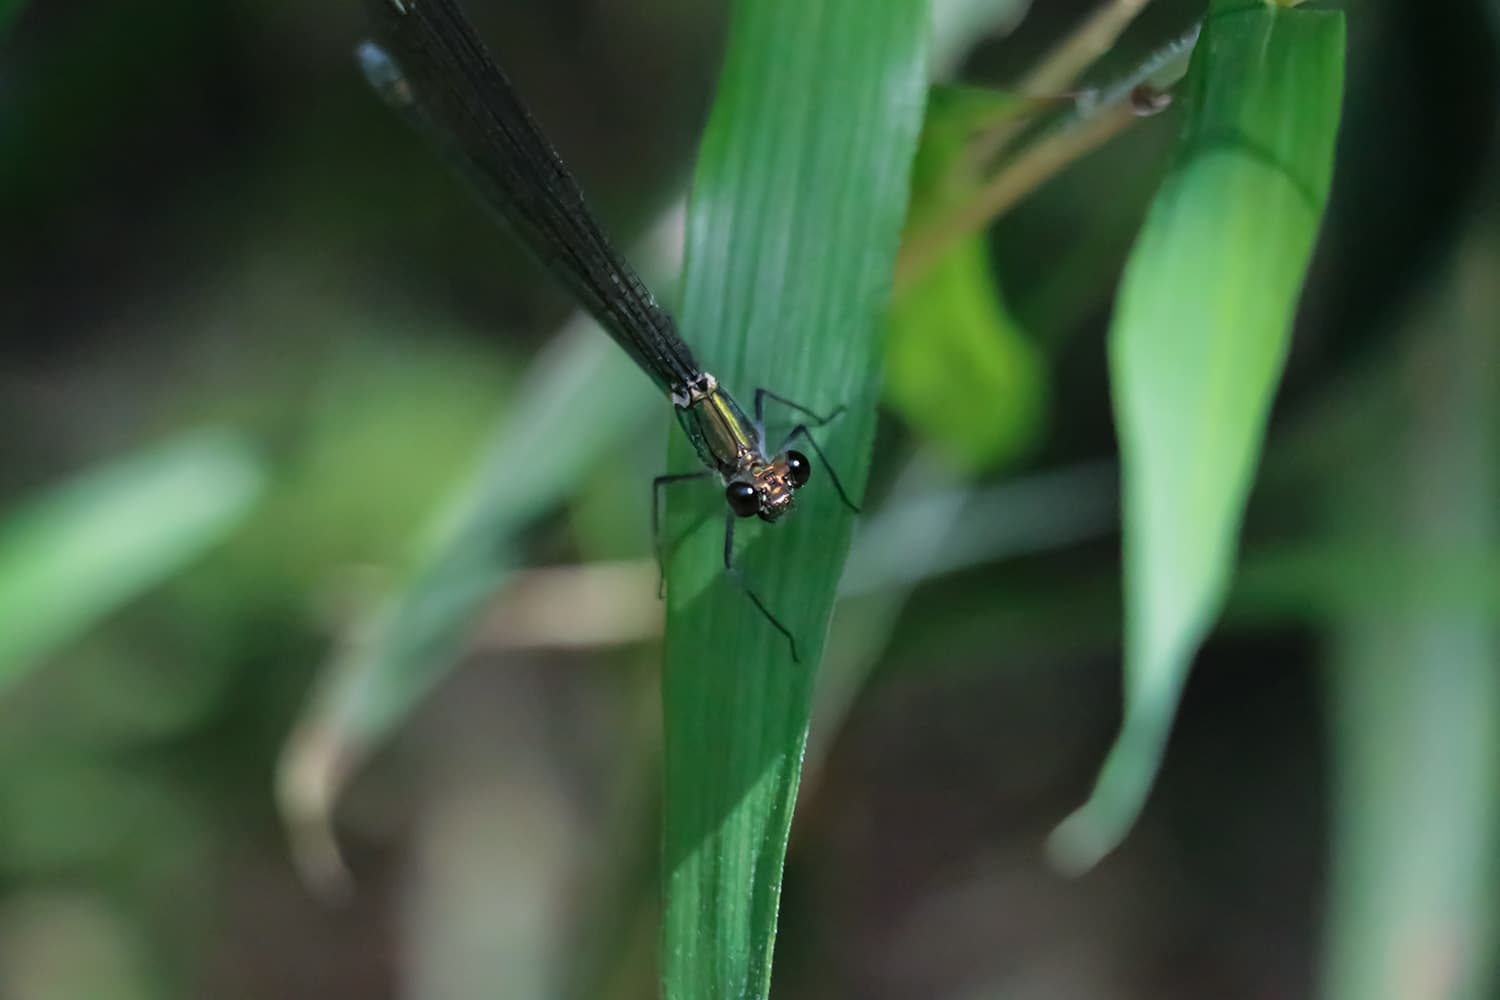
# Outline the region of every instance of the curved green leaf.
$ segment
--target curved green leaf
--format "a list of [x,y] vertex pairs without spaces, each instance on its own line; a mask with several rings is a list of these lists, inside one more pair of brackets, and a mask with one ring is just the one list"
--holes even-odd
[[1058,829],[1051,844],[1058,862],[1071,869],[1091,865],[1118,842],[1138,813],[1156,771],[1180,692],[1193,656],[1219,615],[1232,573],[1241,519],[1261,447],[1267,416],[1283,367],[1293,314],[1327,196],[1342,93],[1344,30],[1342,14],[1217,0],[1203,31],[1189,78],[1188,117],[1175,162],[1154,203],[1128,265],[1110,335],[1111,376],[1122,457],[1126,620],[1126,722],[1089,802]]
[[277,794],[305,875],[316,884],[337,889],[343,876],[330,830],[330,815],[347,776],[406,719],[423,697],[453,668],[472,621],[520,564],[519,533],[575,486],[607,450],[648,417],[655,397],[650,384],[589,320],[581,319],[529,370],[519,396],[472,479],[457,491],[410,574],[365,625],[365,635],[331,665],[283,752]]
[[[846,404],[846,414],[820,432],[819,441],[851,496],[862,496],[874,432],[880,350],[877,332],[908,197],[908,177],[925,99],[926,7],[918,0],[765,0],[737,4],[718,96],[703,144],[689,209],[683,327],[701,361],[746,403],[762,385],[822,413]],[[792,515],[777,525],[743,524],[738,561],[757,592],[796,635],[802,662],[722,570],[723,501],[714,490],[683,487],[669,501],[669,538],[707,514],[676,546],[669,568],[666,672],[664,677],[665,783],[663,972],[666,996],[678,1000],[764,997],[768,989],[783,859],[806,734],[813,678],[853,523],[820,467]],[[672,469],[692,469],[697,460],[674,434]]]
[[252,506],[262,487],[262,469],[244,441],[228,432],[200,431],[81,475],[0,522],[0,690],[19,679],[48,654],[145,589],[172,575],[228,534]]

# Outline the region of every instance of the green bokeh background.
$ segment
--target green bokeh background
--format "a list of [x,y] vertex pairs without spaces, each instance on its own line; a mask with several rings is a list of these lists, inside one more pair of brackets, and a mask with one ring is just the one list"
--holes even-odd
[[[436,519],[497,435],[546,435],[526,395],[569,304],[363,86],[351,55],[364,27],[356,4],[37,1],[0,17],[0,229],[0,572],[74,477],[171,466],[189,487],[108,528],[128,554],[164,525],[201,524],[136,597],[0,680],[0,998],[655,997],[657,985],[660,645],[629,626],[656,620],[649,579],[580,607],[625,621],[615,642],[518,646],[499,610],[464,641],[461,660],[357,775],[338,813],[354,894],[331,905],[300,881],[274,801],[277,759],[318,680],[389,584],[409,572]],[[805,782],[791,839],[772,997],[1485,997],[1460,969],[1492,959],[1493,856],[1496,575],[1500,226],[1494,5],[1449,0],[1350,6],[1346,98],[1331,203],[1309,276],[1225,619],[1198,658],[1158,784],[1129,840],[1091,876],[1070,881],[1046,866],[1044,838],[1084,796],[1119,725],[1121,637],[1114,439],[1104,341],[1113,293],[1182,121],[1176,111],[1145,121],[1026,200],[961,261],[997,276],[993,300],[947,303],[976,377],[1008,387],[979,440],[943,440],[955,411],[922,409],[927,357],[895,338],[866,526],[884,526],[864,565],[919,582],[906,602],[851,595],[831,632]],[[471,2],[476,18],[621,242],[635,246],[683,193],[712,95],[728,17],[723,3]],[[513,540],[518,564],[536,566],[646,558],[648,479],[662,469],[669,413],[632,401],[618,443]],[[1003,86],[1089,7],[1046,3],[972,48],[959,77]],[[1112,80],[1202,14],[1199,5],[1160,0],[1090,76]],[[973,543],[915,566],[922,521],[957,519],[941,490],[990,497]],[[877,520],[884,497],[931,488],[937,500],[902,523]],[[638,256],[670,299],[675,265],[654,241]],[[101,570],[67,582],[68,597],[122,585]]]

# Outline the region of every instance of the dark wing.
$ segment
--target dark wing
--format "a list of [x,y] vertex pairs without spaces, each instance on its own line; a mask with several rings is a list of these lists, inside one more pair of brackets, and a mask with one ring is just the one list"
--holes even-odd
[[612,246],[584,201],[581,190],[483,45],[460,8],[451,0],[367,0],[379,44],[365,43],[359,50],[360,63],[373,87],[413,125],[441,147],[493,210],[666,393],[695,382],[701,371],[672,321],[625,259]]

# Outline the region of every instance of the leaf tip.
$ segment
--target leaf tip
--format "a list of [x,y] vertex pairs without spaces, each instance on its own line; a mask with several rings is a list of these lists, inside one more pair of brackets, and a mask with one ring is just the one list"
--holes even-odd
[[277,805],[287,832],[293,863],[305,885],[319,898],[331,904],[345,903],[353,895],[353,879],[339,849],[332,821],[334,798],[345,768],[343,755],[326,727],[301,727],[293,733],[279,762],[276,783]]
[[1069,877],[1079,877],[1088,873],[1118,846],[1125,831],[1109,822],[1107,817],[1101,817],[1095,803],[1092,799],[1062,821],[1047,838],[1046,847],[1047,859],[1054,869]]
[[1137,822],[1159,770],[1170,728],[1173,698],[1162,698],[1143,702],[1138,699],[1127,706],[1125,723],[1102,768],[1087,802],[1060,823],[1047,840],[1048,858],[1057,869],[1069,875],[1085,874],[1119,846]]

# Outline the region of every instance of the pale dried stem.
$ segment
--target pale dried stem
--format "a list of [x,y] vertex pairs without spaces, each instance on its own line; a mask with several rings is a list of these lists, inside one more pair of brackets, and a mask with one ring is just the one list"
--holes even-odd
[[656,595],[656,567],[649,560],[535,568],[520,573],[485,617],[477,631],[474,645],[488,653],[526,649],[583,649],[618,645],[653,638],[661,633],[661,604]]
[[1144,8],[1150,0],[1109,0],[1093,12],[1080,26],[1049,53],[1021,83],[1021,93],[1034,96],[1055,95],[1069,89],[1092,63],[1112,48],[1122,33]]
[[1127,101],[1104,109],[1073,127],[1047,136],[1019,154],[959,208],[937,222],[914,233],[904,242],[897,260],[894,281],[896,294],[900,295],[916,281],[950,248],[963,238],[980,233],[998,218],[1064,168],[1121,132],[1139,117],[1137,110]]
[[[1110,50],[1123,32],[1151,0],[1107,0],[1080,25],[1046,54],[1038,64],[1018,85],[1018,92],[1023,96],[1043,99],[1060,97],[1068,92],[1087,68],[1102,55]],[[994,161],[1010,144],[1020,132],[1023,121],[1010,121],[977,136],[965,156],[966,163],[979,168]]]

